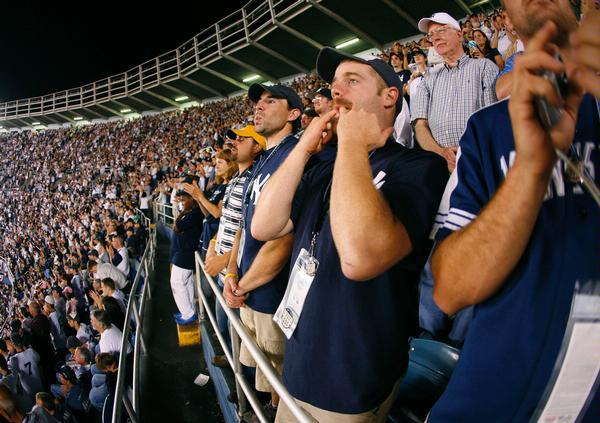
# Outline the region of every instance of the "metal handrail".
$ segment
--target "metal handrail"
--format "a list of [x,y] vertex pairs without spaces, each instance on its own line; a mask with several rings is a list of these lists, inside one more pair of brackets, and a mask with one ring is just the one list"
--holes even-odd
[[[231,352],[218,328],[215,317],[201,287],[201,270],[209,284],[215,296],[228,318],[230,323],[230,327],[235,333],[241,339],[258,366],[280,398],[287,406],[299,423],[311,423],[316,421],[299,406],[283,384],[281,378],[263,353],[256,344],[239,317],[227,305],[219,287],[214,281],[211,276],[206,273],[203,262],[197,251],[195,255],[196,267],[196,288],[201,300],[202,307],[199,311],[200,319],[204,320],[204,312],[208,314],[209,320],[227,359],[233,369],[237,384],[237,390],[238,400],[244,394],[261,422],[269,421],[264,415],[261,405],[255,394],[242,373],[239,358],[239,352],[236,348]],[[232,331],[232,346],[238,343]]]
[[[283,384],[280,377],[264,354],[256,344],[239,318],[227,305],[219,287],[209,275],[204,271],[204,264],[197,251],[195,255],[196,277],[196,290],[200,298],[199,319],[204,321],[206,314],[228,361],[234,371],[239,408],[238,412],[243,412],[246,398],[247,399],[260,421],[264,423],[269,421],[264,414],[261,404],[253,390],[253,384],[249,384],[242,373],[242,369],[239,359],[239,340],[243,341],[249,352],[271,385],[289,408],[294,417],[301,423],[311,423],[316,421],[298,405]],[[230,322],[231,344],[234,351],[230,350],[216,323],[216,318],[204,293],[201,286],[201,273],[205,276],[216,298],[226,314]],[[154,203],[155,221],[165,224],[171,224],[165,222],[165,218],[175,219],[163,212],[159,212],[159,207],[166,207],[177,211],[173,206]]]
[[[47,114],[76,110],[141,93],[162,84],[185,77],[201,69],[206,70],[208,65],[235,52],[257,41],[278,28],[278,24],[284,23],[314,6],[304,0],[250,0],[244,7],[224,18],[175,49],[136,66],[125,72],[79,87],[42,96],[0,103],[0,121],[10,119],[40,116]],[[231,78],[231,82],[243,89],[247,89],[247,85]]]
[[[124,326],[122,332],[121,348],[119,356],[119,365],[113,407],[112,422],[121,422],[122,406],[125,406],[129,420],[135,423],[139,420],[139,380],[140,352],[146,352],[146,345],[143,338],[143,317],[147,297],[151,298],[150,277],[150,272],[154,267],[154,260],[156,248],[156,230],[149,225],[149,219],[146,218],[148,224],[147,228],[150,234],[148,243],[143,254],[137,274],[132,284],[131,293],[127,307]],[[127,367],[127,349],[129,342],[129,336],[131,332],[131,320],[135,320],[135,343],[133,347],[133,404],[128,397],[128,388],[125,383],[125,378]],[[143,272],[144,274],[144,281],[139,308],[136,302],[138,286]]]
[[[178,212],[177,208],[170,204],[164,203],[166,204],[160,203],[154,203],[154,215],[157,217],[157,221],[161,221],[164,224],[171,225],[176,220]],[[171,211],[172,215],[168,215],[165,211],[167,209]],[[162,220],[158,218],[163,218]]]

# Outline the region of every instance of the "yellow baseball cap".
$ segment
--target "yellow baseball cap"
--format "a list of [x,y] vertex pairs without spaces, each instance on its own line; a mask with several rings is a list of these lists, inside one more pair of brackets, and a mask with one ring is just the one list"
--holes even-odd
[[243,128],[239,129],[232,129],[232,132],[241,137],[251,137],[260,145],[263,150],[267,149],[266,139],[262,136],[257,133],[254,128],[254,125],[248,125]]

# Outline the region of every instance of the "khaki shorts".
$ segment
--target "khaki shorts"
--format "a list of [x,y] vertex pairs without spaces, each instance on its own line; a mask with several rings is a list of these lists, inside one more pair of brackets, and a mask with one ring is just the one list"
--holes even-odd
[[[259,348],[265,355],[278,374],[282,375],[285,343],[285,338],[279,327],[273,320],[273,315],[263,313],[253,310],[250,307],[246,306],[240,309],[240,318],[245,325]],[[245,346],[242,341],[240,352],[240,362],[244,365],[250,367],[256,367],[256,374],[255,387],[258,391],[265,392],[275,392],[268,381]]]
[[[371,410],[358,414],[346,414],[334,412],[318,408],[307,403],[296,399],[296,403],[312,416],[318,423],[376,423],[385,422],[392,406],[397,396],[401,380],[400,379],[394,386],[389,396],[378,406]],[[280,400],[278,408],[275,423],[296,423],[297,420],[283,400]]]

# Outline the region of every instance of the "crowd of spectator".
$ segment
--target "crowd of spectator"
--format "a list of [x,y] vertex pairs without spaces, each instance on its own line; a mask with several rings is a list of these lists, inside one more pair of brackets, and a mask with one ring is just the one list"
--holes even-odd
[[[461,168],[459,151],[471,115],[511,93],[514,59],[532,38],[520,18],[516,27],[505,10],[470,15],[460,22],[442,11],[418,22],[423,38],[404,44],[397,42],[377,58],[364,60],[323,48],[317,61],[317,74],[297,78],[288,85],[251,85],[248,95],[126,121],[0,136],[0,257],[13,274],[0,283],[0,321],[8,323],[0,340],[0,417],[11,423],[36,416],[43,421],[82,421],[95,419],[114,390],[129,291],[148,237],[142,216],[151,217],[151,200],[180,206],[174,225],[171,284],[179,311],[173,316],[179,325],[194,322],[193,250],[201,250],[209,273],[217,277],[229,307],[241,310],[241,318],[299,403],[322,421],[342,421],[350,415],[372,414],[362,421],[380,421],[388,413],[407,365],[408,337],[424,330],[430,337],[449,333],[422,315],[448,317],[433,303],[434,274],[440,275],[436,262],[430,263],[430,230],[443,228],[439,241],[479,213],[474,210],[435,216],[447,178]],[[279,398],[260,370],[256,372],[255,389],[272,394],[265,413],[278,421],[293,421],[288,408],[278,411]],[[460,411],[445,411],[443,401],[431,415],[444,421],[444,413],[466,422]],[[290,292],[289,278],[315,287],[302,293]],[[459,346],[465,340],[468,321],[460,334],[443,339]],[[437,298],[435,302],[454,314],[472,302],[457,307]],[[421,329],[417,323],[417,284],[421,281]],[[254,368],[253,359],[242,345],[241,363]],[[219,330],[227,334],[226,318],[218,308]],[[356,336],[366,345],[359,352],[352,346]],[[289,296],[301,296],[300,304],[287,302]],[[477,339],[466,342],[472,356]],[[329,354],[314,347],[330,345]],[[357,362],[365,363],[361,371],[352,367]],[[305,318],[298,320],[306,299]]]

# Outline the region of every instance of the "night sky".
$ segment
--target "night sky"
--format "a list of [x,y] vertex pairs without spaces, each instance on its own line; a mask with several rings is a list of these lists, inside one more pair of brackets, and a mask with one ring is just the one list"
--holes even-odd
[[143,62],[175,48],[220,19],[239,9],[248,1],[230,0],[209,3],[213,9],[218,3],[220,10],[201,9],[202,1],[172,1],[160,2],[116,0],[105,0],[94,2],[16,0],[2,2],[0,33],[0,101],[4,101],[37,96],[80,86],[127,70]]

